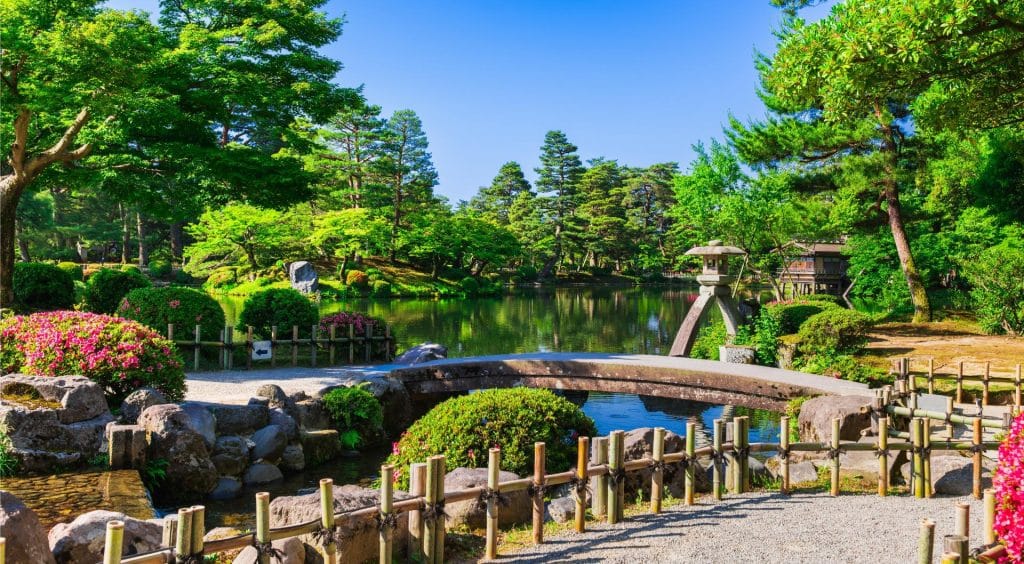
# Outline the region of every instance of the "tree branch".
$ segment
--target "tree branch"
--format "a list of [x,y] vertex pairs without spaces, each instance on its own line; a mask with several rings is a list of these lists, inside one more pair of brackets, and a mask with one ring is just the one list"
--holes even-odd
[[25,174],[29,176],[35,176],[45,167],[54,162],[67,162],[81,159],[88,155],[92,148],[91,143],[87,143],[73,150],[68,150],[84,126],[89,121],[90,115],[88,107],[84,107],[77,115],[74,120],[54,146],[31,159],[25,167]]

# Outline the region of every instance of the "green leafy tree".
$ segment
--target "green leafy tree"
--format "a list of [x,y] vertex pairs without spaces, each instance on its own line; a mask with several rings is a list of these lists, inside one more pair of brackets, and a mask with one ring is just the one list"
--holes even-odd
[[372,217],[370,210],[363,208],[355,208],[327,212],[313,217],[314,226],[310,238],[310,243],[325,255],[343,259],[339,269],[339,276],[343,279],[348,262],[354,259],[357,254],[371,255],[383,252],[387,247],[389,236],[389,225],[385,219]]
[[585,255],[580,264],[595,267],[604,267],[607,260],[611,262],[620,271],[623,261],[629,253],[632,246],[627,228],[626,209],[624,205],[627,192],[623,178],[623,172],[616,162],[597,159],[590,162],[591,166],[581,175],[578,188],[580,203],[577,209],[578,219],[581,228],[574,234]]
[[578,148],[569,142],[567,136],[562,131],[549,131],[541,148],[541,167],[535,169],[539,176],[536,185],[539,196],[538,203],[549,220],[552,233],[551,255],[546,260],[540,274],[542,278],[550,277],[563,257],[563,245],[566,231],[577,204],[578,183],[584,171],[583,165],[577,152]]
[[185,270],[196,276],[206,275],[214,268],[228,264],[244,263],[253,275],[261,269],[279,260],[287,259],[293,250],[301,247],[301,237],[299,228],[284,220],[286,216],[279,211],[258,208],[245,204],[231,204],[218,209],[205,212],[196,224],[189,226],[188,231],[197,241],[185,250],[186,261]]
[[508,225],[510,221],[509,216],[511,208],[521,193],[532,191],[531,185],[526,179],[519,163],[511,161],[502,165],[498,173],[494,178],[490,186],[481,188],[479,192],[470,202],[470,206],[479,212],[486,218],[499,225]]

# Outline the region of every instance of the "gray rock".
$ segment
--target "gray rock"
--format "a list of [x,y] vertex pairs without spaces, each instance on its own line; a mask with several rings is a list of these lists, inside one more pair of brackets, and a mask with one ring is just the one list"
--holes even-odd
[[228,476],[221,476],[213,490],[208,497],[215,500],[227,500],[236,498],[240,494],[242,487],[241,481],[234,477]]
[[[277,564],[304,564],[306,561],[306,548],[303,542],[296,537],[277,540],[272,542],[272,547],[280,552],[279,556],[271,560]],[[233,564],[258,564],[258,553],[255,547],[249,546],[242,550],[233,561]]]
[[293,402],[290,399],[280,386],[272,384],[263,384],[257,389],[256,394],[258,397],[267,399],[272,407],[283,407]]
[[754,347],[734,345],[723,345],[719,347],[720,361],[729,363],[744,364],[755,364],[755,351]]
[[268,406],[259,404],[239,405],[218,405],[212,406],[212,411],[215,418],[217,435],[226,435],[249,434],[267,425],[269,417]]
[[279,466],[284,471],[295,472],[302,471],[305,467],[305,457],[303,448],[301,444],[290,444],[284,449]]
[[288,438],[282,429],[277,425],[267,425],[253,434],[250,440],[254,444],[250,454],[253,461],[263,460],[276,464],[288,443]]
[[269,424],[279,426],[289,441],[298,437],[298,425],[293,417],[280,407],[272,407],[269,411]]
[[283,475],[278,467],[272,464],[266,463],[257,463],[249,467],[245,472],[243,476],[243,481],[245,485],[256,485],[269,483],[283,479]]
[[218,472],[222,475],[238,476],[243,472],[250,459],[248,442],[241,437],[229,435],[217,438],[214,446],[212,460]]
[[[934,493],[940,495],[965,496],[973,494],[973,463],[970,457],[952,454],[931,456],[931,472]],[[901,469],[902,476],[907,484],[911,483],[911,463],[905,463]],[[982,480],[982,490],[991,486],[991,476],[983,471]]]
[[872,404],[872,399],[864,396],[841,396],[829,395],[816,397],[806,401],[801,407],[798,420],[801,441],[808,442],[826,442],[831,441],[833,418],[840,418],[840,440],[856,441],[860,440],[860,431],[870,427],[870,415],[860,413],[860,407]]
[[[69,423],[61,423],[61,408],[34,407],[15,404],[5,397],[5,402],[0,405],[0,428],[5,430],[10,441],[10,454],[17,460],[21,471],[31,473],[50,473],[56,463],[67,466],[90,458],[105,449],[105,432],[107,425],[115,420],[108,410],[91,419]],[[16,393],[19,389],[8,381],[10,393]]]
[[[845,452],[840,455],[840,470],[842,474],[861,476],[869,480],[878,480],[879,459],[873,450],[869,451],[855,451]],[[905,451],[891,450],[887,459],[890,483],[896,476],[897,469],[906,459]],[[876,437],[861,437],[858,442],[864,444],[876,444]]]
[[0,490],[0,530],[7,539],[6,552],[7,562],[14,564],[26,563],[37,564],[51,564],[55,562],[48,543],[47,534],[36,514],[11,493]]
[[216,425],[216,419],[209,409],[205,405],[195,402],[185,402],[179,405],[188,416],[191,428],[203,437],[209,447],[212,447],[217,438]]
[[193,429],[191,417],[179,406],[171,404],[150,406],[139,416],[139,424],[149,432],[151,441],[148,456],[150,460],[162,458],[168,461],[164,485],[156,494],[167,500],[185,500],[208,493],[215,487],[218,477],[218,471],[211,459],[205,439]]
[[147,408],[139,415],[137,424],[153,434],[162,435],[186,431],[194,432],[189,415],[177,404],[159,404]]
[[571,497],[560,497],[552,500],[548,503],[546,509],[548,518],[553,521],[560,523],[565,523],[573,520],[575,516],[575,500]]
[[300,429],[309,430],[317,430],[330,428],[331,424],[330,417],[325,408],[320,398],[306,398],[295,401],[295,409],[298,415],[298,421]]
[[[810,461],[795,461],[791,460],[789,466],[790,484],[798,484],[817,481],[817,467]],[[773,457],[764,464],[773,478],[782,479],[781,466],[778,457]]]
[[106,532],[106,523],[113,520],[124,521],[123,556],[153,551],[161,547],[162,527],[155,523],[133,518],[121,513],[99,510],[80,515],[70,523],[61,523],[54,526],[49,532],[48,539],[50,548],[58,564],[72,564],[102,561]]
[[135,424],[139,416],[145,409],[154,405],[166,404],[169,403],[165,396],[153,387],[145,387],[136,390],[129,394],[123,401],[121,405],[120,415],[120,419],[123,423],[130,424]]
[[307,261],[297,261],[289,264],[288,267],[289,278],[292,288],[304,293],[316,293],[319,289],[319,285],[318,276],[315,269],[311,263]]
[[[474,529],[486,527],[486,506],[475,499],[446,504],[445,511],[448,516],[446,523],[448,528],[455,528],[464,525]],[[532,501],[525,490],[505,494],[508,498],[508,504],[500,506],[499,515],[499,525],[505,526],[530,522],[532,518]],[[446,491],[451,491],[482,486],[486,486],[488,469],[484,468],[456,468],[445,475],[444,485]],[[503,482],[517,479],[520,477],[512,472],[502,471],[499,475],[499,481]]]
[[8,397],[28,394],[37,396],[46,401],[60,403],[60,408],[56,409],[58,422],[66,424],[89,420],[109,412],[102,387],[84,376],[67,376],[57,377],[16,374],[0,375],[0,395]]
[[316,465],[333,459],[341,453],[341,446],[338,431],[331,429],[326,430],[306,431],[300,432],[300,441],[305,453],[306,460],[308,465]]
[[205,542],[229,538],[243,534],[243,531],[234,527],[228,527],[216,527],[206,532],[203,538]]
[[426,342],[415,346],[405,351],[393,361],[396,364],[406,364],[410,365],[423,363],[435,360],[447,359],[447,348],[439,344]]
[[[637,460],[653,454],[653,428],[646,427],[628,431],[625,435],[623,443],[625,460]],[[641,492],[644,496],[649,497],[651,490],[651,479],[653,472],[649,467],[635,472],[627,473],[625,481],[625,492],[628,499],[634,499],[637,493]],[[684,496],[685,482],[685,472],[679,464],[669,464],[663,475],[663,484],[671,495],[678,498]],[[665,443],[665,453],[681,452],[685,447],[685,438],[671,432],[666,432]],[[706,477],[703,469],[697,461],[694,476],[694,489],[698,492],[711,492],[711,483]]]

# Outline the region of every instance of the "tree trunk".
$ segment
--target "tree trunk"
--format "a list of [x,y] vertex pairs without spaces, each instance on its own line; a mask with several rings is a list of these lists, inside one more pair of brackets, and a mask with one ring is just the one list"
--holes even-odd
[[68,249],[73,247],[73,241],[60,231],[60,227],[65,224],[65,220],[67,205],[67,187],[51,187],[50,191],[53,201],[53,224],[55,228],[56,247],[60,249]]
[[130,214],[125,208],[123,204],[119,204],[118,206],[122,227],[121,256],[121,264],[128,264],[130,260],[129,253],[129,249],[131,242],[131,229],[129,224],[130,218]]
[[148,256],[148,248],[145,239],[146,232],[145,227],[145,223],[140,213],[136,212],[136,222],[138,245],[138,266],[141,268],[147,266],[149,261]]
[[17,221],[15,226],[20,258],[24,262],[29,262],[31,261],[28,244],[23,235],[23,226],[21,220]]
[[13,271],[15,260],[14,244],[15,236],[16,210],[18,201],[24,186],[4,186],[0,193],[0,308],[7,308],[12,307],[14,301],[13,280]]
[[183,224],[180,222],[174,222],[169,224],[170,230],[170,245],[171,249],[172,263],[176,263],[181,264],[183,260]]
[[562,252],[561,245],[561,225],[556,225],[555,230],[555,239],[553,252],[552,256],[548,258],[538,275],[538,279],[545,279],[551,277],[558,261],[560,260]]

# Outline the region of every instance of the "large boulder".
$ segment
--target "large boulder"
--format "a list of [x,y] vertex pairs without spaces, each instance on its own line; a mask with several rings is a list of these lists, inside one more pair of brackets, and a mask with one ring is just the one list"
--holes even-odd
[[314,398],[301,394],[295,401],[294,406],[298,416],[297,420],[300,429],[310,430],[328,429],[331,425],[330,417],[326,410],[322,400],[319,398]]
[[397,364],[413,365],[432,361],[446,359],[448,350],[445,346],[435,343],[426,342],[419,345],[414,346],[400,354],[393,362]]
[[193,429],[191,417],[179,406],[171,404],[148,407],[139,417],[139,424],[149,432],[151,441],[148,456],[150,460],[162,458],[168,461],[164,483],[168,486],[158,490],[157,494],[166,500],[187,500],[206,495],[215,487],[219,474],[210,456],[205,439]]
[[6,552],[7,563],[16,564],[53,564],[55,560],[50,550],[46,532],[36,514],[22,503],[18,498],[9,492],[0,490],[0,530],[7,539]]
[[331,460],[336,457],[341,453],[341,446],[338,431],[333,429],[324,429],[326,430],[306,431],[300,432],[300,441],[305,454],[307,465],[316,465]]
[[211,407],[216,423],[216,434],[221,435],[247,435],[267,425],[269,418],[269,410],[267,405],[259,403],[251,403],[247,405],[230,405],[218,404]]
[[[358,519],[347,519],[338,521],[338,553],[345,562],[361,562],[378,558],[378,534],[375,520],[371,515]],[[304,495],[277,497],[270,502],[271,527],[279,527],[304,523],[320,517],[320,494],[316,492]],[[379,492],[374,489],[368,489],[353,485],[347,485],[334,488],[333,508],[335,513],[379,505]],[[396,547],[405,547],[408,537],[408,514],[404,511],[398,515],[398,526],[394,531],[393,539]],[[300,539],[311,546],[319,545],[310,535],[303,535]],[[396,491],[393,498],[398,501],[412,497],[404,492]]]
[[97,562],[102,560],[105,540],[107,522],[117,520],[124,522],[124,530],[122,555],[130,555],[152,551],[160,548],[162,537],[162,526],[154,522],[136,519],[117,512],[99,510],[83,514],[70,523],[57,524],[50,531],[48,536],[50,548],[58,564],[72,564]]
[[189,418],[189,426],[197,433],[202,436],[208,447],[212,447],[217,438],[216,425],[216,420],[213,414],[205,405],[195,402],[185,402],[179,405]]
[[120,416],[121,422],[127,424],[135,424],[139,416],[146,409],[151,406],[169,403],[166,397],[159,391],[151,387],[145,387],[136,390],[129,394],[123,401],[121,405]]
[[250,439],[253,445],[251,453],[251,457],[253,461],[264,461],[276,464],[288,443],[288,437],[279,425],[268,425],[252,435]]
[[4,396],[0,404],[0,428],[5,429],[10,442],[10,455],[18,460],[19,470],[28,473],[49,473],[55,465],[67,467],[89,459],[104,450],[106,426],[115,420],[108,410],[90,419],[65,424],[61,420],[61,410],[56,403],[45,405],[15,403],[11,396]]
[[214,500],[227,500],[236,498],[240,493],[242,488],[242,484],[240,480],[231,476],[221,476],[213,490],[208,497]]
[[292,472],[297,472],[305,469],[305,456],[303,448],[301,444],[290,444],[283,451],[279,465],[282,470]]
[[316,293],[319,289],[319,285],[317,272],[311,263],[307,261],[296,261],[288,264],[288,271],[290,283],[292,288],[303,293]]
[[388,436],[397,437],[412,423],[412,402],[407,389],[401,380],[387,375],[358,375],[341,380],[340,384],[328,386],[320,390],[316,395],[321,398],[330,391],[338,388],[360,386],[372,394],[381,404],[384,417],[383,430]]
[[812,398],[802,404],[798,420],[799,424],[800,440],[806,442],[829,442],[832,438],[832,420],[840,417],[840,440],[856,441],[860,439],[862,430],[870,428],[871,422],[869,413],[861,413],[861,407],[872,405],[873,399],[863,396],[847,396],[828,395]]
[[[955,454],[944,454],[931,457],[930,462],[934,493],[940,495],[963,496],[971,495],[973,491],[973,465],[972,458]],[[908,485],[911,481],[911,463],[906,463],[901,468],[902,476]],[[982,483],[982,489],[991,487],[991,477],[983,472]]]
[[[623,440],[623,448],[626,461],[635,460],[653,455],[653,441],[654,429],[647,427],[631,430],[626,433]],[[639,491],[649,498],[650,494],[653,470],[649,468],[644,468],[638,471],[626,473],[625,488],[627,499],[633,499]],[[663,485],[675,497],[679,498],[684,495],[685,485],[685,472],[680,464],[669,464],[663,472]],[[706,477],[704,469],[695,460],[694,479],[694,489],[698,492],[711,492],[711,484]],[[679,452],[685,450],[685,438],[667,430],[665,440],[665,453]]]
[[282,408],[278,407],[271,407],[269,410],[269,425],[280,427],[289,441],[296,439],[298,436],[298,424],[294,418]]
[[[486,528],[486,504],[476,499],[470,500],[445,504],[445,511],[448,516],[446,523],[448,528],[456,528],[464,525],[472,529]],[[507,503],[501,503],[499,511],[499,525],[505,526],[530,522],[532,518],[532,501],[525,490],[504,493]],[[488,469],[484,468],[456,468],[445,475],[444,486],[446,491],[451,491],[486,486]],[[512,472],[502,471],[499,475],[499,483],[518,479],[520,477]]]
[[[303,542],[294,536],[290,538],[276,540],[272,542],[272,547],[279,552],[272,560],[275,564],[304,564],[306,561],[306,548]],[[258,564],[258,553],[255,547],[249,546],[242,550],[233,561],[233,564]]]
[[66,424],[90,420],[109,412],[102,387],[84,376],[66,376],[58,377],[9,374],[0,377],[0,396],[7,402],[19,403],[19,398],[26,398],[25,407],[35,407],[33,400],[48,404],[55,409],[59,423]]
[[243,483],[248,486],[265,484],[277,481],[283,479],[283,475],[279,468],[275,465],[261,462],[253,465],[247,468],[242,478]]
[[240,475],[248,464],[250,459],[248,442],[242,437],[231,435],[217,437],[213,450],[212,461],[220,474],[234,476]]
[[546,516],[548,519],[558,523],[566,523],[573,520],[575,516],[575,499],[569,496],[555,498],[546,505]]

